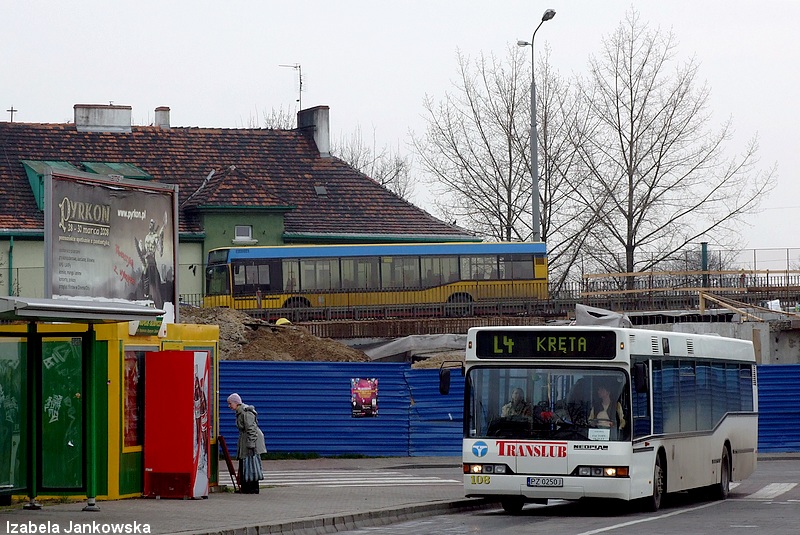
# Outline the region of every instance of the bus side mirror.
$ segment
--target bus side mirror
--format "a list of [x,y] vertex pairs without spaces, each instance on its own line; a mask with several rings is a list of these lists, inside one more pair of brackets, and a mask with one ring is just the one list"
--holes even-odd
[[642,362],[636,362],[633,367],[634,388],[636,393],[649,393],[648,372],[647,365]]
[[450,386],[450,368],[440,368],[439,373],[439,390],[440,394],[445,395],[449,394]]

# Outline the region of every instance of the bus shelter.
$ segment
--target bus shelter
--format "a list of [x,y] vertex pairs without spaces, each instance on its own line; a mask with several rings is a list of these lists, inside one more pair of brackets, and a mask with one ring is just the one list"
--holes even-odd
[[[168,324],[159,337],[160,317],[165,311],[130,303],[14,297],[0,297],[0,319],[7,323],[0,326],[0,503],[11,501],[13,497],[26,502],[24,508],[35,510],[41,507],[37,499],[68,496],[88,500],[84,510],[97,510],[96,500],[141,496],[143,491],[144,397],[144,355],[152,351],[175,350],[208,351],[212,363],[210,381],[216,385],[219,329],[216,325]],[[215,452],[217,420],[215,413],[211,420],[212,447]]]

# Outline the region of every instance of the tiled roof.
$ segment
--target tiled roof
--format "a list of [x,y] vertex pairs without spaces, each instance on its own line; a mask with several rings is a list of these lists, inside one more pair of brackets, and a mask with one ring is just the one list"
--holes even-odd
[[399,197],[335,157],[320,157],[312,137],[297,130],[185,128],[162,129],[154,126],[134,126],[130,133],[78,132],[73,124],[0,123],[0,231],[42,231],[45,217],[38,209],[21,160],[66,161],[78,167],[84,162],[121,162],[133,164],[152,176],[156,182],[179,184],[180,232],[202,232],[196,210],[226,207],[261,208],[285,210],[285,231],[287,235],[410,236],[464,239],[470,235],[461,228],[445,223]]

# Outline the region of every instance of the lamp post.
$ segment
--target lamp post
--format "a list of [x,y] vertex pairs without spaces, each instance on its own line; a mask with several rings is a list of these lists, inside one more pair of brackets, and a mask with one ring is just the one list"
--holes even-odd
[[534,46],[534,41],[536,33],[543,23],[553,18],[556,13],[554,9],[547,9],[544,13],[540,22],[534,31],[530,42],[521,40],[517,42],[518,46],[531,46],[532,75],[530,92],[531,96],[531,115],[530,148],[532,164],[531,176],[532,190],[532,241],[536,242],[541,241],[540,224],[539,190],[538,181],[538,145],[536,122],[536,101],[534,67],[535,63]]

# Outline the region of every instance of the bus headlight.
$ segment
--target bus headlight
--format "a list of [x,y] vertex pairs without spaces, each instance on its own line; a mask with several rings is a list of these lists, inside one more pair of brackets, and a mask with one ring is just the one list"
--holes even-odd
[[625,466],[610,466],[606,467],[600,466],[578,466],[573,472],[573,474],[582,477],[610,477],[625,478],[629,477],[629,467]]
[[473,474],[503,474],[510,473],[510,471],[506,465],[502,464],[481,464],[463,463],[463,472]]

